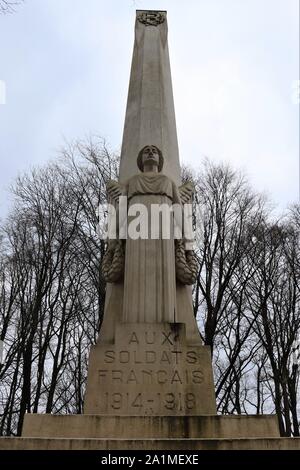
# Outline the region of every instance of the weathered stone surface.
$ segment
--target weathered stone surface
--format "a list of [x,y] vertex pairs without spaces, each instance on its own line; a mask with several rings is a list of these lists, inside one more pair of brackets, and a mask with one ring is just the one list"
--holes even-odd
[[164,21],[157,21],[155,26],[140,21],[141,16],[152,13],[138,9],[135,27],[135,38],[128,95],[120,163],[120,182],[125,182],[136,173],[135,157],[144,145],[155,145],[160,148],[165,158],[165,167],[163,173],[172,179],[176,184],[180,184],[180,171],[179,156],[171,75],[167,37],[168,33],[167,16],[165,11],[157,12]]
[[[167,15],[165,11],[156,11],[138,10],[135,26],[135,37],[127,104],[122,145],[119,178],[119,183],[126,184],[138,171],[136,159],[139,152],[145,145],[154,145],[160,149],[164,157],[164,165],[161,173],[169,178],[178,186],[181,181],[181,175],[174,106],[171,75],[167,38],[168,34]],[[107,284],[104,317],[100,335],[100,341],[114,342],[115,325],[125,318],[129,318],[127,285],[121,279],[117,282]],[[186,332],[189,342],[197,342],[198,334],[192,303],[192,292],[190,286],[177,282],[172,288],[172,302],[166,302],[167,305],[158,305],[157,311],[166,309],[174,314],[174,322],[186,323]],[[139,282],[146,287],[141,290],[139,297],[143,301],[148,286],[144,282]],[[162,290],[166,292],[167,279],[162,279],[161,284]],[[164,314],[162,321],[170,321],[170,314],[167,320]],[[136,267],[136,273],[142,268],[142,264]],[[134,256],[129,261],[134,265],[135,261]],[[142,319],[145,312],[141,311],[139,315]],[[154,297],[153,302],[160,301]],[[149,267],[152,261],[149,257]],[[166,270],[172,267],[164,266]]]
[[81,415],[66,416],[43,414],[26,414],[24,422],[22,437],[28,437],[95,438],[120,438],[133,439],[142,438],[146,439],[202,438],[280,437],[276,415],[256,416],[157,416],[115,416]]
[[184,324],[152,323],[118,323],[116,330],[115,344],[99,344],[93,348],[90,355],[88,379],[84,410],[85,414],[126,415],[189,415],[216,414],[215,397],[210,352],[208,347],[200,345],[200,340],[197,347],[186,344],[185,329]]
[[117,450],[184,450],[300,450],[300,438],[263,438],[259,439],[255,438],[239,439],[78,439],[14,438],[0,438],[0,450],[110,450],[108,451]]

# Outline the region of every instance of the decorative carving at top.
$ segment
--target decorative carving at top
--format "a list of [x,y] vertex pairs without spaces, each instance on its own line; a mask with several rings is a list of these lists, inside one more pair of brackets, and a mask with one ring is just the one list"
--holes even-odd
[[157,26],[165,21],[165,17],[162,13],[155,11],[146,11],[148,12],[143,12],[139,14],[138,13],[137,19],[146,26]]

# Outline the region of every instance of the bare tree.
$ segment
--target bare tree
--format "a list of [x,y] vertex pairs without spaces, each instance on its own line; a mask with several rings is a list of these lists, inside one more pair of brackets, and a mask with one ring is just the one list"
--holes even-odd
[[15,12],[16,7],[22,3],[24,1],[22,0],[0,0],[0,14],[6,14]]
[[118,159],[111,154],[100,139],[75,143],[62,150],[60,161],[19,177],[12,189],[15,199],[15,206],[2,230],[3,253],[0,262],[3,268],[0,280],[0,300],[1,326],[0,333],[5,345],[5,361],[0,371],[2,378],[0,390],[1,434],[21,433],[24,413],[41,411],[52,412],[82,412],[82,408],[87,369],[87,363],[90,346],[95,343],[102,319],[106,286],[101,276],[101,261],[104,250],[104,242],[98,238],[96,230],[98,222],[97,209],[99,202],[106,200],[106,179],[115,178]]
[[[297,404],[299,397],[299,377],[298,366],[291,363],[293,343],[300,335],[299,322],[300,308],[299,289],[299,206],[292,207],[289,219],[281,223],[272,221],[268,213],[265,199],[252,191],[243,176],[223,165],[216,165],[206,162],[204,170],[196,180],[196,199],[200,202],[202,219],[197,249],[200,263],[198,281],[194,289],[195,312],[198,316],[203,341],[212,348],[218,410],[224,413],[248,413],[277,412],[281,435],[299,435]],[[196,179],[186,169],[184,177]]]
[[[245,255],[250,248],[249,241],[255,226],[263,217],[264,200],[251,190],[244,176],[224,165],[215,165],[206,161],[204,172],[197,181],[197,197],[201,206],[202,217],[198,250],[200,265],[196,297],[198,303],[201,296],[205,304],[202,317],[203,333],[205,344],[209,345],[213,352],[214,344],[214,339],[220,330],[223,319],[231,297],[227,294],[235,289],[238,295],[240,288],[240,280],[235,274],[240,265],[245,268]],[[198,310],[200,304],[195,307]]]
[[299,273],[295,269],[294,262],[290,262],[289,257],[292,261],[297,251],[298,236],[289,225],[275,222],[262,224],[257,231],[257,236],[253,242],[256,246],[252,261],[256,266],[255,274],[250,280],[247,286],[249,316],[253,315],[255,319],[253,330],[261,342],[261,347],[265,351],[267,359],[264,366],[266,385],[270,392],[278,418],[281,435],[299,435],[299,428],[297,416],[297,390],[299,377],[297,367],[292,365],[292,349],[294,341],[299,337],[300,331]]

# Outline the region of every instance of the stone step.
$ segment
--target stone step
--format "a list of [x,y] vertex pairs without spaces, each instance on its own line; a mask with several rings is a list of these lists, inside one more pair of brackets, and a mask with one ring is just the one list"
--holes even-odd
[[148,439],[155,438],[159,439],[172,438],[216,438],[279,437],[279,433],[276,415],[254,415],[242,416],[234,415],[226,416],[222,415],[190,416],[112,416],[90,415],[61,415],[39,414],[25,414],[22,437],[94,438],[116,439],[121,438],[131,439],[142,438]]
[[126,451],[135,450],[172,450],[176,451],[181,450],[187,451],[212,450],[300,450],[300,438],[267,438],[213,439],[91,439],[27,438],[7,438],[0,438],[0,450],[99,450],[107,450],[105,451],[122,450]]

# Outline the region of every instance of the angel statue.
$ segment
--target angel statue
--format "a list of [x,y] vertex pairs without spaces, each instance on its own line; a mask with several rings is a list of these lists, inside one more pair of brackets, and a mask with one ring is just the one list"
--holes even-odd
[[[190,229],[187,236],[175,237],[178,214],[178,209],[172,218],[168,237],[163,236],[165,220],[160,225],[155,236],[133,237],[128,236],[121,240],[120,233],[125,220],[119,219],[116,239],[109,239],[102,266],[103,275],[107,282],[124,282],[123,317],[123,322],[174,322],[176,313],[176,281],[183,284],[190,285],[194,283],[197,277],[198,267],[196,256],[193,250],[193,241]],[[115,181],[108,182],[107,189],[110,200],[120,213],[121,196],[126,196],[128,205],[126,215],[128,215],[126,222],[128,228],[133,218],[134,208],[146,208],[148,221],[145,225],[150,227],[151,223],[152,208],[164,205],[179,207],[183,215],[184,204],[191,201],[194,188],[190,182],[179,187],[168,177],[161,173],[164,162],[162,153],[155,145],[146,145],[139,153],[137,160],[137,166],[141,173],[134,175],[123,186]]]

